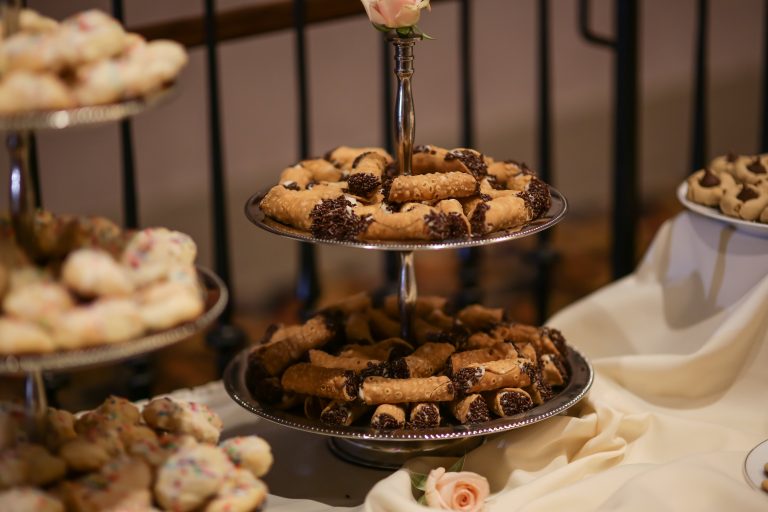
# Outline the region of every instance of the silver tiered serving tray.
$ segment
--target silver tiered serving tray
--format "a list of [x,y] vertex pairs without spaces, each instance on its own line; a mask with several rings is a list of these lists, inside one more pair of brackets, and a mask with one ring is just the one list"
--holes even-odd
[[372,467],[397,468],[410,458],[417,455],[460,455],[482,443],[485,436],[528,426],[566,411],[585,397],[592,384],[594,376],[590,362],[579,352],[569,345],[566,359],[571,373],[568,383],[557,395],[543,404],[517,415],[475,424],[456,424],[427,429],[376,430],[368,426],[333,426],[288,410],[280,409],[261,403],[252,396],[246,384],[248,349],[244,350],[230,362],[224,373],[223,380],[226,391],[236,403],[255,415],[280,425],[306,432],[329,436],[331,447],[336,454],[348,461]]
[[311,233],[282,223],[265,215],[260,206],[260,202],[269,190],[265,190],[255,194],[246,202],[245,209],[246,217],[256,226],[274,234],[304,242],[334,245],[367,249],[408,252],[413,251],[455,249],[483,246],[512,240],[529,236],[550,228],[562,220],[567,210],[567,199],[557,190],[550,186],[550,192],[552,203],[550,209],[540,217],[520,226],[491,233],[481,236],[475,236],[449,240],[384,240],[380,241],[370,240],[335,240],[314,237]]
[[188,338],[210,325],[224,311],[228,298],[228,291],[223,281],[210,270],[198,267],[198,275],[204,294],[204,312],[195,319],[172,328],[148,334],[138,339],[80,349],[61,351],[46,354],[14,355],[0,357],[0,374],[21,374],[44,371],[59,371],[80,369],[119,361],[165,347]]

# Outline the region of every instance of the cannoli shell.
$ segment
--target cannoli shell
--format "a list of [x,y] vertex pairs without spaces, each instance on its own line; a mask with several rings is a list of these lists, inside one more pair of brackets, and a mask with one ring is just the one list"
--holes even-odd
[[309,190],[292,190],[280,185],[271,188],[260,203],[260,208],[266,215],[288,225],[305,230],[310,230],[312,223],[310,215],[314,207],[324,200],[335,199],[342,196],[343,192],[341,188],[326,186],[316,186]]
[[478,304],[474,304],[464,308],[457,313],[457,317],[459,321],[472,330],[481,330],[501,322],[503,315],[503,308],[489,308]]
[[286,367],[295,362],[310,349],[319,348],[323,346],[335,336],[335,332],[329,325],[325,315],[317,315],[301,325],[278,328],[267,343],[254,348],[249,357],[250,365],[259,365],[266,375],[275,376],[279,375]]
[[320,414],[320,420],[329,425],[342,426],[349,426],[367,411],[368,407],[364,405],[356,403],[334,400],[325,407]]
[[450,379],[444,376],[434,377],[403,379],[391,379],[380,377],[369,377],[364,380],[360,390],[360,397],[366,404],[401,403],[429,401],[435,402],[448,401],[454,399],[454,387]]
[[520,388],[503,388],[498,390],[485,392],[482,394],[490,410],[498,416],[503,417],[512,416],[523,412],[533,407],[533,400],[528,392]]
[[381,363],[381,361],[371,359],[355,357],[343,357],[332,355],[321,350],[310,349],[309,354],[310,362],[314,365],[326,368],[333,368],[356,371],[361,371],[372,365]]
[[490,417],[489,413],[489,409],[484,398],[479,394],[472,394],[460,399],[455,400],[450,403],[450,409],[454,417],[462,424],[473,423],[478,423],[488,421]]
[[435,173],[405,176],[398,176],[392,181],[387,198],[389,202],[402,203],[416,201],[436,201],[451,198],[467,197],[476,194],[478,190],[478,184],[472,175],[461,172],[449,172],[447,173]]
[[439,426],[441,422],[440,408],[436,403],[428,402],[419,403],[413,404],[409,413],[409,425],[413,428],[417,429],[434,428]]
[[398,337],[392,337],[371,345],[347,345],[340,351],[340,356],[345,357],[355,357],[373,359],[384,361],[389,360],[402,354],[413,352],[413,347],[407,342]]
[[371,427],[375,429],[397,429],[405,427],[406,413],[404,405],[393,404],[379,404],[371,417]]
[[310,395],[342,401],[352,401],[357,397],[358,382],[354,372],[348,370],[325,368],[308,363],[298,363],[287,368],[281,377],[281,383],[284,389],[297,393]]
[[444,366],[446,361],[455,351],[455,347],[448,343],[436,343],[428,342],[420,346],[410,355],[403,358],[408,368],[410,377],[428,377],[433,375]]
[[504,387],[524,387],[530,385],[531,380],[529,372],[532,367],[530,362],[521,358],[493,361],[485,363],[474,363],[460,369],[454,373],[453,380],[459,392],[466,394],[497,389]]
[[471,364],[480,364],[503,359],[509,359],[518,357],[518,352],[514,345],[510,343],[496,342],[488,347],[453,353],[450,357],[450,365],[451,373],[454,374],[459,370]]

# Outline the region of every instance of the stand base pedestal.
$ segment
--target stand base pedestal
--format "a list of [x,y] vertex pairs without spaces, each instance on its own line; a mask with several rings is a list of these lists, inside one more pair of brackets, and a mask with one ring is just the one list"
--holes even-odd
[[335,455],[346,461],[363,466],[382,469],[399,469],[409,459],[420,456],[439,456],[460,457],[484,443],[485,436],[473,436],[459,439],[420,441],[374,441],[350,438],[338,438],[334,437],[329,439],[329,447]]

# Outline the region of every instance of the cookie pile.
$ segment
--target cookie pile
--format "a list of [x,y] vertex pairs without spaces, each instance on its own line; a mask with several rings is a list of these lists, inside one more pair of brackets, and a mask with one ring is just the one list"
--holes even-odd
[[7,407],[0,409],[0,510],[24,512],[75,512],[139,510],[207,511],[247,512],[257,510],[265,501],[267,488],[260,479],[269,469],[273,461],[270,446],[257,436],[235,437],[218,444],[222,425],[220,418],[205,405],[162,398],[152,400],[140,411],[132,402],[112,396],[97,408],[76,418],[66,411],[49,408],[45,420],[45,439],[43,444],[28,442],[18,413]]
[[108,219],[99,217],[55,216],[45,211],[38,211],[35,218],[33,232],[38,253],[34,262],[18,247],[9,220],[0,220],[0,355],[42,353],[113,343],[136,338],[148,332],[160,331],[196,318],[204,311],[203,295],[195,267],[196,245],[188,235],[163,228],[150,228],[135,232],[124,232]]
[[20,11],[19,22],[20,31],[0,41],[0,114],[13,114],[30,111],[51,110],[110,103],[126,99],[142,97],[161,88],[174,80],[188,60],[185,49],[176,42],[165,40],[147,42],[139,35],[126,32],[117,20],[98,10],[88,10],[67,18],[60,23],[28,9]]
[[360,294],[325,309],[301,325],[273,326],[249,353],[246,380],[250,392],[260,403],[276,408],[289,409],[334,426],[367,425],[376,429],[431,428],[443,425],[477,423],[521,413],[551,399],[568,381],[567,346],[561,333],[555,329],[518,324],[504,319],[503,310],[473,305],[456,310],[442,297],[420,297],[415,307],[414,344],[401,340],[397,298],[391,295],[376,307],[368,295]]
[[518,227],[539,217],[549,210],[551,203],[549,188],[526,165],[511,161],[497,161],[474,150],[461,148],[448,150],[434,146],[423,145],[414,147],[411,176],[399,176],[391,156],[381,148],[353,148],[342,146],[330,151],[321,159],[305,160],[282,171],[279,184],[271,188],[260,202],[260,208],[269,218],[310,233],[317,238],[336,240],[435,240],[461,239]]
[[698,204],[717,208],[725,215],[743,220],[768,223],[768,155],[740,156],[731,153],[715,158],[707,167],[692,174],[687,180],[688,186],[687,199]]

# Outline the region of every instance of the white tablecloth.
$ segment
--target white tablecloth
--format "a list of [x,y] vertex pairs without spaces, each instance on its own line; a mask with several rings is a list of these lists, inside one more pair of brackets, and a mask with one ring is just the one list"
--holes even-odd
[[[590,358],[597,373],[591,394],[566,416],[558,416],[532,426],[491,437],[484,445],[468,454],[464,468],[487,476],[492,487],[489,511],[588,511],[597,510],[680,511],[768,510],[768,495],[748,486],[742,467],[748,451],[768,436],[768,240],[743,233],[692,213],[682,213],[662,227],[635,273],[600,290],[558,313],[549,324],[562,330],[569,342]],[[267,479],[271,492],[267,511],[302,511],[339,510],[402,511],[426,510],[414,500],[406,468],[392,473],[361,468],[339,461],[330,454],[322,437],[288,430],[255,419],[227,400],[219,385],[210,387],[213,406],[223,414],[233,433],[247,431],[263,435],[273,446],[277,462]],[[438,465],[449,467],[453,460],[415,459],[406,466],[423,472]]]

